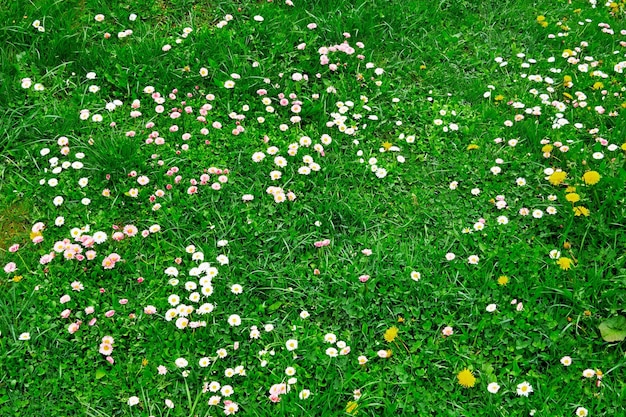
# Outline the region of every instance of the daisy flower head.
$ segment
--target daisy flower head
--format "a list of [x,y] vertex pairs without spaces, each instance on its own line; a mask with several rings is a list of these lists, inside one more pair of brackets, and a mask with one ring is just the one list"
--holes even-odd
[[392,351],[390,350],[380,350],[377,352],[377,356],[384,359],[387,358],[391,357],[392,353]]
[[528,398],[529,394],[533,392],[533,388],[532,387],[528,382],[525,381],[517,385],[517,387],[516,391],[519,397],[520,396],[524,396]]
[[555,249],[554,249],[549,252],[549,257],[552,259],[556,259],[560,258],[561,253],[559,250]]
[[489,384],[487,388],[490,393],[495,394],[500,390],[500,385],[495,382],[493,382]]
[[338,356],[338,352],[336,348],[332,347],[330,347],[326,349],[326,354],[330,357],[334,357]]
[[230,326],[237,326],[241,325],[241,319],[239,315],[234,314],[230,316],[229,315],[228,322]]
[[588,411],[586,408],[582,407],[578,407],[575,412],[575,415],[579,417],[587,417],[588,415]]
[[568,367],[569,366],[572,364],[572,358],[568,356],[565,356],[560,359],[560,363],[564,366]]
[[298,347],[298,341],[294,339],[290,339],[286,341],[285,345],[287,350],[289,351],[293,351],[297,349]]
[[234,392],[233,387],[229,385],[225,385],[221,387],[220,392],[223,396],[227,397],[231,396]]

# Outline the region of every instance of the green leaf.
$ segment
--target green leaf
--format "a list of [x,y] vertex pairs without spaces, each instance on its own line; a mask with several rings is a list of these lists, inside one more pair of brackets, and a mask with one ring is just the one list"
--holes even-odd
[[96,372],[95,377],[97,381],[107,375],[104,369],[98,369]]
[[608,342],[612,342],[623,341],[626,337],[626,317],[622,316],[617,316],[608,319],[601,323],[598,327],[601,333],[603,339]]
[[268,307],[268,309],[270,313],[275,311],[281,307],[282,303],[282,301],[277,301]]

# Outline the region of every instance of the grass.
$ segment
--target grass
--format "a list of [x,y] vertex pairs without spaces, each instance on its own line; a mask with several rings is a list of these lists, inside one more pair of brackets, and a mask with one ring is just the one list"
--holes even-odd
[[[580,1],[431,2],[355,0],[295,2],[143,1],[129,5],[88,0],[69,6],[59,1],[13,2],[0,11],[0,36],[7,41],[0,54],[0,126],[6,133],[0,140],[0,345],[0,415],[108,416],[311,415],[448,415],[452,416],[623,415],[625,349],[619,336],[606,342],[597,326],[624,313],[626,277],[624,102],[624,79],[615,66],[624,61],[624,3],[608,6]],[[213,380],[235,392],[207,391]],[[328,48],[329,64],[321,64],[319,48]],[[528,396],[518,394],[524,381],[533,387]],[[599,181],[582,179],[590,171],[598,173]],[[355,51],[342,52],[345,40]]]

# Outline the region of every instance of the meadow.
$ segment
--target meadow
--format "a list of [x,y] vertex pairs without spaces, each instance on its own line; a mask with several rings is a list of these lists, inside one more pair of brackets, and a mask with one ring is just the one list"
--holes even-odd
[[626,416],[626,168],[626,1],[304,0],[141,0],[130,2],[32,0],[3,2],[0,12],[0,300],[0,416],[8,416],[386,416]]

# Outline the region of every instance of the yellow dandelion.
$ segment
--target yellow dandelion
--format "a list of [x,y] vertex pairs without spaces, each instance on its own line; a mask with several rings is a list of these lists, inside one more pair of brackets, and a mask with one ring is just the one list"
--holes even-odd
[[504,100],[505,97],[502,95],[500,94],[496,96],[495,99],[496,101],[500,101]]
[[499,277],[497,281],[499,285],[504,286],[508,284],[509,280],[509,278],[505,275],[503,275]]
[[542,152],[544,153],[551,152],[553,149],[553,145],[547,144],[542,147]]
[[144,367],[148,365],[149,361],[145,358],[143,358],[142,361],[142,366]]
[[571,267],[573,263],[573,262],[570,258],[564,257],[562,257],[557,260],[557,263],[562,270],[569,270]]
[[536,17],[537,21],[538,22],[542,22],[546,20],[545,16],[541,15],[540,15]]
[[405,319],[401,316],[399,316],[397,321],[399,322],[397,323],[404,323],[405,321]]
[[468,388],[474,387],[476,380],[474,376],[471,371],[466,368],[457,374],[458,383],[463,386],[463,387]]
[[12,281],[16,283],[21,281],[23,278],[23,276],[19,275],[17,275],[12,278]]
[[346,413],[353,415],[355,415],[357,414],[358,404],[357,402],[353,401],[349,401],[346,406]]
[[592,89],[597,90],[601,89],[605,86],[604,85],[602,82],[598,81],[593,84]]
[[563,171],[556,171],[548,177],[549,182],[553,185],[557,186],[563,183],[567,177],[567,173]]
[[544,22],[540,22],[540,25],[544,28],[546,28],[548,26],[548,22],[546,21],[542,21]]
[[586,185],[593,185],[597,184],[600,180],[601,178],[600,174],[596,171],[588,171],[584,173],[582,178]]
[[563,95],[565,97],[568,99],[571,99],[569,100],[573,99],[573,96],[571,94],[564,92]]
[[[621,149],[624,151],[626,151],[626,143],[625,143],[621,145]],[[626,106],[624,106],[625,107],[626,109]]]
[[390,142],[387,141],[382,143],[382,147],[387,151],[393,146]]
[[565,75],[564,78],[564,83],[569,83],[573,81],[572,77],[568,75]]
[[574,203],[580,201],[580,196],[576,193],[570,193],[566,195],[566,200],[572,203]]
[[576,187],[572,186],[568,186],[565,191],[567,193],[572,193],[576,191]]
[[387,329],[384,335],[384,339],[388,342],[393,342],[397,336],[399,331],[399,329],[395,326],[390,327],[392,328]]
[[467,146],[467,150],[474,150],[479,149],[479,146],[476,144],[471,144]]
[[424,64],[420,65],[420,70],[425,70],[427,68],[426,65],[422,65]]
[[588,217],[590,214],[590,210],[583,206],[576,206],[578,207],[574,207],[573,209],[575,216],[581,216]]
[[31,230],[30,234],[30,238],[31,240],[36,238],[37,237],[42,236],[42,233],[40,232],[32,232]]

